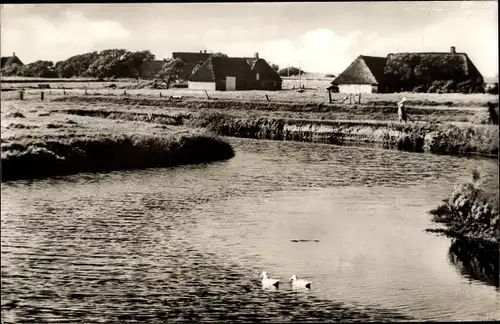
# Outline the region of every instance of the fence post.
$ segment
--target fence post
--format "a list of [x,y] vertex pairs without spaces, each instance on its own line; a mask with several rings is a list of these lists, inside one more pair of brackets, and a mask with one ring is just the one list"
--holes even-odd
[[159,96],[162,97],[162,93],[160,91]]
[[63,88],[63,94],[66,95],[66,91],[64,87]]
[[125,89],[123,94],[124,94],[125,97],[127,94]]
[[42,102],[44,99],[44,93],[43,90],[40,94],[40,98]]
[[329,101],[330,105],[332,103],[331,92],[332,91],[328,90]]
[[24,90],[20,90],[19,93],[19,98],[21,101],[24,100]]
[[267,94],[265,95],[268,102],[270,102],[270,100]]

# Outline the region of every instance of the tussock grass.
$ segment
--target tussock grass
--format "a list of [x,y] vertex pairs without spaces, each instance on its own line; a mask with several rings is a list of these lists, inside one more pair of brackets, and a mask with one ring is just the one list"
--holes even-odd
[[442,204],[430,211],[433,222],[443,224],[444,228],[428,231],[440,232],[453,238],[468,239],[473,241],[499,244],[499,227],[500,229],[499,212],[498,179],[485,185],[475,176],[471,182],[457,185],[448,197],[442,201]]

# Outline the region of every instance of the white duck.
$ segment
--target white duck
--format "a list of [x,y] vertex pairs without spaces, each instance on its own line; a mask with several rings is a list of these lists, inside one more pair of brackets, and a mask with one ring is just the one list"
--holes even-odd
[[290,280],[290,282],[293,288],[305,288],[310,289],[311,287],[311,282],[303,279],[298,279],[296,275],[293,275]]
[[260,276],[262,277],[262,286],[265,287],[273,287],[278,288],[279,286],[280,281],[281,280],[277,279],[268,278],[267,273],[266,271],[262,272]]

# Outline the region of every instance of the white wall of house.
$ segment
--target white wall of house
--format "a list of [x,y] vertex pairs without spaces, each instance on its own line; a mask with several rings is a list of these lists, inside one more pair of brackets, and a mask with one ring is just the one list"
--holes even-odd
[[216,89],[216,83],[214,82],[198,82],[188,81],[188,89],[203,90],[211,90],[215,91]]
[[378,88],[376,87],[378,86],[373,86],[370,84],[341,84],[343,85],[339,85],[339,92],[342,93],[376,93]]

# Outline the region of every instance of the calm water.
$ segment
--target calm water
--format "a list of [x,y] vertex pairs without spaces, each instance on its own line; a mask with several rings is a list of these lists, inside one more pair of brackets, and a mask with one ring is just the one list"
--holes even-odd
[[[500,293],[490,286],[463,276],[448,260],[449,239],[424,232],[431,225],[428,211],[436,206],[453,185],[469,178],[471,169],[478,166],[490,174],[498,174],[497,162],[444,156],[300,143],[230,139],[236,149],[236,157],[229,161],[205,165],[100,174],[83,174],[53,179],[1,184],[2,322],[42,323],[48,322],[89,323],[159,323],[167,320],[302,320],[475,320],[499,318]],[[312,291],[292,292],[286,283],[276,291],[262,291],[258,275],[264,270],[286,281],[293,273],[313,281]],[[318,240],[309,242],[295,242],[291,240]]]

